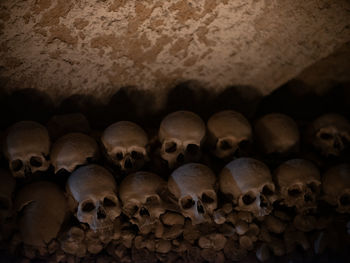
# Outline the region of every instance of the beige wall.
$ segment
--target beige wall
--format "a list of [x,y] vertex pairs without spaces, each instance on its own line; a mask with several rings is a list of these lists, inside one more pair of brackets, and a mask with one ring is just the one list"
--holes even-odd
[[338,49],[344,47],[344,43],[350,40],[350,2],[345,0],[199,0],[194,1],[176,0],[146,0],[142,1],[130,0],[0,0],[0,71],[1,85],[7,89],[34,88],[45,91],[55,102],[73,94],[85,93],[106,100],[122,86],[133,85],[139,88],[157,92],[158,101],[152,105],[160,106],[164,101],[168,90],[180,81],[193,80],[205,88],[215,88],[218,92],[231,85],[242,85],[256,88],[261,94],[265,95],[297,75],[312,64],[328,56]]

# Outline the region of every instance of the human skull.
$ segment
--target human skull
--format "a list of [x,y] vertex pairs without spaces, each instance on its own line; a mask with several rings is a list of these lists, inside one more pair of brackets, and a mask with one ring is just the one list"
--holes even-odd
[[180,166],[172,173],[168,181],[168,188],[171,194],[175,197],[184,217],[188,217],[192,220],[192,224],[200,224],[206,222],[211,222],[211,217],[214,211],[217,207],[216,178],[213,172],[205,165],[197,163],[191,163]]
[[317,167],[309,161],[302,159],[291,159],[281,164],[276,170],[274,174],[274,177],[282,203],[288,207],[295,207],[298,212],[306,212],[317,207],[317,199],[320,192],[321,183],[320,178],[320,173]]
[[140,231],[144,227],[146,227],[159,221],[159,216],[165,212],[165,208],[162,200],[159,194],[166,186],[166,182],[157,175],[153,173],[140,171],[129,175],[122,181],[119,192],[121,200],[123,204],[123,212],[129,217],[131,222],[139,227]]
[[215,156],[219,158],[225,158],[233,155],[233,154],[247,143],[249,143],[252,139],[252,129],[250,124],[246,118],[241,114],[237,112],[229,110],[227,110],[215,114],[211,116],[207,123],[208,131],[208,141],[211,148]]
[[56,173],[61,170],[64,170],[70,173],[74,171],[78,166],[84,165],[90,163],[97,158],[98,154],[98,146],[95,140],[87,135],[80,133],[70,133],[61,137],[53,144],[51,152],[51,161],[54,167]]
[[109,158],[115,166],[123,172],[129,173],[137,171],[143,167],[147,158],[147,151],[148,139],[147,135],[143,129],[135,123],[127,121],[121,121],[113,124],[106,128],[103,133],[101,139],[102,142]]
[[38,171],[46,171],[49,167],[50,164],[48,159],[50,148],[50,140],[47,129],[39,123],[31,121],[21,121],[14,124],[8,129],[4,144],[4,155],[8,160],[10,169],[14,177],[24,177],[29,175]]
[[16,183],[15,180],[9,171],[4,169],[0,168],[0,217],[0,222],[2,226],[6,220],[12,216],[12,195],[14,191]]
[[257,121],[255,125],[255,134],[262,151],[266,154],[278,153],[279,154],[284,154],[296,151],[299,144],[300,136],[299,131],[297,125],[293,119],[286,115],[278,113],[272,113],[264,116]]
[[113,229],[114,220],[120,215],[121,211],[117,194],[117,185],[111,173],[103,167],[93,164],[81,167],[72,173],[67,182],[67,193],[74,202],[74,210],[79,221],[83,223],[87,223],[94,232],[107,232]]
[[275,187],[268,167],[263,163],[252,158],[247,158],[243,157],[232,161],[225,166],[220,174],[219,179],[220,190],[224,195],[229,196],[232,200],[236,210],[249,212],[258,217],[268,215],[272,210],[272,203],[276,200],[275,191]]
[[350,165],[345,163],[332,167],[326,171],[322,178],[322,185],[324,197],[325,201],[334,206],[336,206],[336,210],[341,213],[350,213]]
[[311,144],[316,149],[320,151],[322,155],[328,156],[330,155],[339,156],[343,150],[345,150],[348,146],[350,142],[350,124],[348,120],[344,117],[340,115],[336,114],[326,114],[321,116],[314,120],[308,130],[309,140]]
[[198,161],[200,157],[200,149],[205,136],[206,130],[205,124],[199,116],[192,112],[186,111],[177,111],[168,115],[162,120],[158,134],[160,143],[162,144],[160,152],[162,159],[167,161],[169,168],[173,168],[184,163]]
[[16,209],[19,213],[19,228],[22,240],[24,244],[36,247],[46,247],[48,243],[56,237],[60,230],[61,226],[65,219],[67,212],[67,203],[64,194],[57,185],[50,182],[40,181],[24,186],[19,192],[15,199],[15,205]]

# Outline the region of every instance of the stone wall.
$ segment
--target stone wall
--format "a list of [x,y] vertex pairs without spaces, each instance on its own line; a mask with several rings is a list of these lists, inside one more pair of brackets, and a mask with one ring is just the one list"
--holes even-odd
[[204,0],[196,1],[174,0],[167,1],[157,0],[91,0],[0,0],[0,84],[7,90],[33,88],[46,93],[56,102],[74,94],[92,95],[103,100],[108,100],[120,87],[131,86],[156,92],[158,101],[151,105],[160,106],[165,100],[168,90],[180,82],[192,80],[203,87],[221,91],[230,85],[240,85],[252,87],[264,96],[300,73],[307,67],[331,54],[350,40],[350,2],[345,0],[332,1],[322,0],[234,0]]

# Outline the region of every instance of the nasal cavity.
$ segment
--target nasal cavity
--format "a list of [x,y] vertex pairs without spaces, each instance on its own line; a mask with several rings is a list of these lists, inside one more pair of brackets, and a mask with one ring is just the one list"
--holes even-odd
[[266,199],[262,197],[261,196],[260,203],[260,207],[268,207],[268,203]]
[[99,208],[97,212],[97,218],[100,219],[105,219],[106,218],[106,214],[105,211],[100,208]]
[[183,163],[185,158],[184,159],[184,155],[182,153],[178,155],[177,158],[177,162],[179,163]]
[[204,214],[204,209],[202,205],[201,204],[197,204],[197,209],[200,214]]
[[304,200],[305,202],[309,202],[313,201],[312,196],[307,194],[304,196]]
[[130,169],[132,168],[132,160],[131,162],[130,158],[127,158],[125,161],[125,168]]
[[342,149],[342,147],[341,143],[337,140],[335,140],[333,145],[335,149],[340,150]]

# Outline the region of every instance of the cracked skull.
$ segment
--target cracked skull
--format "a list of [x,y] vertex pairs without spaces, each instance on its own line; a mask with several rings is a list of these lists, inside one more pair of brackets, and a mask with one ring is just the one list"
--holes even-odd
[[262,151],[266,154],[270,154],[274,153],[283,154],[292,152],[296,151],[299,144],[300,136],[299,131],[297,125],[293,119],[286,115],[278,113],[272,113],[264,116],[257,121],[254,128],[256,137]]
[[278,189],[282,204],[283,204],[289,207],[296,207],[298,212],[306,212],[317,207],[317,199],[320,192],[321,183],[320,178],[320,173],[317,167],[309,161],[301,159],[292,159],[281,164],[276,170],[274,174],[274,178]]
[[159,221],[159,216],[165,212],[165,208],[159,194],[162,190],[166,188],[166,182],[156,174],[148,172],[137,172],[127,176],[122,182],[120,186],[120,197],[123,204],[123,211],[130,219],[132,223],[136,224],[141,231],[143,227],[146,227]]
[[64,170],[70,173],[74,171],[77,167],[83,165],[93,162],[97,158],[98,154],[98,146],[95,140],[87,135],[80,133],[70,133],[61,137],[53,144],[51,152],[51,162],[55,169],[55,173]]
[[40,181],[24,186],[17,195],[15,201],[15,206],[19,214],[18,220],[21,237],[24,244],[36,247],[46,247],[49,242],[55,238],[59,232],[67,213],[67,203],[64,194],[58,186],[50,182]]
[[314,148],[321,152],[321,154],[327,156],[331,155],[338,156],[347,148],[350,142],[350,124],[348,120],[342,116],[337,114],[325,114],[314,120],[308,131],[309,141]]
[[209,145],[213,152],[216,157],[221,158],[225,158],[233,155],[236,151],[241,149],[245,147],[252,139],[252,129],[250,124],[246,118],[241,114],[235,111],[227,110],[215,114],[209,119],[207,124],[208,130],[208,139]]
[[200,224],[206,222],[211,222],[211,217],[214,211],[217,207],[216,180],[214,173],[205,165],[196,163],[190,163],[179,167],[172,173],[168,181],[168,188],[171,194],[174,195],[183,215],[191,219],[193,224]]
[[161,122],[158,137],[159,135],[159,140],[162,145],[161,147],[160,154],[163,160],[167,161],[169,167],[174,168],[181,164],[200,160],[199,159],[201,154],[200,149],[205,136],[206,130],[205,124],[199,116],[192,112],[186,111],[177,111],[166,116]]
[[127,121],[121,121],[111,125],[105,129],[102,135],[101,139],[105,149],[109,158],[116,167],[122,171],[128,173],[137,171],[143,167],[147,158],[147,152],[148,138],[146,133],[141,127],[134,123]]
[[322,178],[323,197],[325,201],[326,201],[333,206],[335,206],[337,211],[341,213],[350,213],[350,164],[341,164],[336,166],[335,166],[326,171]]
[[117,195],[117,185],[111,173],[104,168],[98,165],[91,164],[91,165],[81,167],[72,173],[67,182],[67,191],[74,204],[74,209],[76,212],[76,216],[80,222],[88,224],[92,230],[96,232],[109,231],[113,229],[114,220],[120,215],[121,211]]
[[29,175],[38,171],[46,171],[49,167],[50,163],[49,162],[50,140],[47,129],[39,123],[31,121],[22,121],[14,124],[8,129],[4,144],[4,154],[8,160],[10,169],[14,177],[24,177]]
[[219,184],[221,192],[232,200],[236,210],[250,212],[254,215],[259,217],[267,215],[272,211],[272,204],[275,200],[275,187],[268,167],[263,163],[252,158],[239,158],[226,165],[220,174]]

